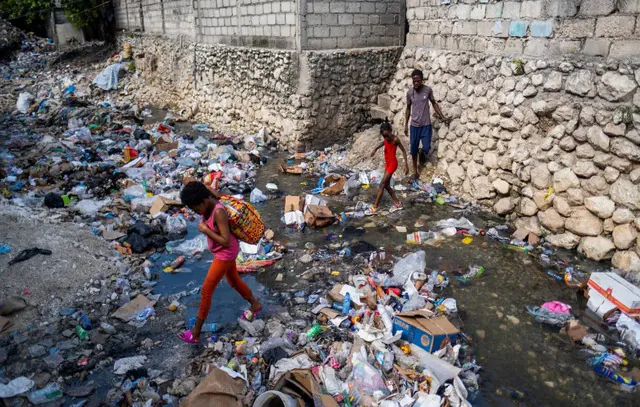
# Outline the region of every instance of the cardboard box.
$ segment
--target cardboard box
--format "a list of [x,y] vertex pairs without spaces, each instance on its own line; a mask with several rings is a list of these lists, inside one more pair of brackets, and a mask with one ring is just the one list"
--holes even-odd
[[433,313],[426,310],[417,311],[398,314],[394,319],[394,325],[393,334],[401,332],[401,338],[431,353],[440,349],[445,339],[449,338],[454,345],[459,331],[445,316],[436,317],[432,317]]
[[285,198],[284,213],[286,213],[298,211],[302,211],[303,206],[303,202],[301,197],[299,196],[286,196]]
[[588,308],[602,318],[608,312],[616,308],[620,309],[624,313],[632,317],[640,317],[640,288],[635,286],[613,272],[600,272],[596,273],[592,273],[588,282],[589,292],[589,300],[587,304]]
[[327,206],[312,205],[308,205],[305,210],[304,214],[304,218],[305,222],[308,226],[315,227],[325,227],[331,225],[335,221],[335,217]]
[[161,213],[166,211],[172,206],[182,206],[182,203],[179,201],[171,199],[161,196],[157,196],[152,205],[149,211],[150,215],[155,218]]
[[178,142],[174,142],[170,136],[166,134],[162,134],[158,139],[155,144],[156,152],[167,152],[171,150],[176,149],[178,146]]
[[341,177],[334,181],[329,181],[332,182],[336,182],[331,185],[323,190],[323,194],[330,195],[339,195],[343,190],[345,184],[347,180],[345,177]]

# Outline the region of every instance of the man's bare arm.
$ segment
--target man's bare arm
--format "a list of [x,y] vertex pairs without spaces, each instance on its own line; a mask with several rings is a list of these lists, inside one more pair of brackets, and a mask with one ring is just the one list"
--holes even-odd
[[405,113],[405,121],[404,130],[405,136],[408,136],[409,134],[409,124],[411,112],[411,104],[409,103],[408,102],[407,107]]

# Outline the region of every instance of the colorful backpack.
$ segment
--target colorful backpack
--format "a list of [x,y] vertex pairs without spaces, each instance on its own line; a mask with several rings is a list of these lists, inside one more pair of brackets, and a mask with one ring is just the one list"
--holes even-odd
[[257,210],[251,204],[228,195],[222,195],[219,200],[226,209],[229,219],[230,229],[233,234],[240,240],[250,244],[257,244],[265,233],[266,228]]

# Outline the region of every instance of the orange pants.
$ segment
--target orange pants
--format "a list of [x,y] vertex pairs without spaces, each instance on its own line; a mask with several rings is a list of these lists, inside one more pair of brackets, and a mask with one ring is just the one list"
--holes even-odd
[[214,259],[211,265],[201,289],[201,300],[198,312],[198,319],[206,320],[211,304],[213,292],[221,280],[225,276],[230,286],[236,290],[247,301],[253,296],[248,286],[241,280],[237,271],[235,260],[225,261]]

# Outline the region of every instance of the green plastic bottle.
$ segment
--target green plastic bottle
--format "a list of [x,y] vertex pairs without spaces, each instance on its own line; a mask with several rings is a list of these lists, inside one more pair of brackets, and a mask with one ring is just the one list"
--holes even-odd
[[86,340],[88,336],[88,332],[79,325],[77,325],[75,330],[78,336],[81,340]]
[[314,323],[311,328],[308,332],[307,335],[309,339],[311,339],[322,332],[322,328],[318,323]]

